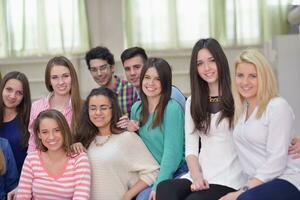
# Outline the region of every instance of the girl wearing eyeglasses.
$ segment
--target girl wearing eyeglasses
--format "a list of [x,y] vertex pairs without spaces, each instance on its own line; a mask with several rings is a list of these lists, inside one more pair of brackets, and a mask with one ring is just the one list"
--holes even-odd
[[87,150],[92,169],[91,199],[96,200],[129,200],[133,198],[142,190],[154,182],[158,171],[158,165],[140,138],[136,134],[126,131],[117,127],[117,123],[122,114],[116,97],[113,91],[105,87],[101,87],[92,90],[85,101],[79,125],[79,129],[76,134],[76,141],[82,143]]

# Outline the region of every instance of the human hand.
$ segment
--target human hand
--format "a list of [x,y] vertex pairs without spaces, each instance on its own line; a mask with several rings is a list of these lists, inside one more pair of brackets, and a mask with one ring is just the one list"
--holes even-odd
[[128,194],[130,193],[126,192],[123,197],[122,200],[131,200],[133,198]]
[[300,139],[298,138],[293,138],[291,142],[291,146],[289,147],[288,154],[292,156],[293,159],[299,159],[300,157]]
[[129,119],[127,115],[124,115],[121,117],[120,118],[116,125],[118,128],[126,129],[128,125]]
[[11,191],[7,194],[7,200],[12,200],[16,199],[17,193],[17,187]]
[[127,128],[128,131],[133,132],[137,131],[139,128],[139,122],[138,121],[130,120],[129,120]]
[[71,151],[72,149],[73,153],[78,154],[85,152],[86,154],[87,151],[85,147],[83,146],[81,142],[76,142],[78,143],[75,143],[71,145]]
[[190,187],[191,189],[191,191],[195,192],[193,191],[205,190],[209,189],[209,185],[208,181],[201,176],[202,177],[199,177],[193,180],[193,182]]
[[156,200],[156,192],[155,191],[151,191],[150,196],[149,194],[149,199],[147,200]]
[[236,200],[242,192],[241,191],[237,191],[235,192],[231,192],[225,195],[218,200]]

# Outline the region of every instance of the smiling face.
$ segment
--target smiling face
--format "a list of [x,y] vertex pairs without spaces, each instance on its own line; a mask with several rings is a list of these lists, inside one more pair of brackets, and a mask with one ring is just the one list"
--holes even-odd
[[22,102],[23,98],[23,87],[22,82],[16,79],[11,79],[7,81],[2,92],[3,100],[3,102],[6,108],[11,109],[16,109],[18,105]]
[[51,70],[50,73],[50,82],[53,89],[54,93],[61,96],[70,95],[71,91],[71,82],[72,82],[71,78],[70,71],[67,67],[59,65],[54,65]]
[[110,128],[112,116],[112,106],[110,101],[109,98],[103,95],[98,95],[90,97],[88,106],[89,112],[89,118],[92,123],[98,128],[100,136],[101,135],[105,135],[109,133],[110,133]]
[[258,83],[257,72],[256,67],[251,63],[247,63],[243,62],[241,63],[240,63],[236,66],[235,79],[236,86],[239,93],[248,103],[256,102],[256,98],[258,89]]
[[49,151],[55,151],[64,150],[63,145],[63,138],[61,130],[56,120],[55,120],[51,118],[45,118],[41,120],[39,126],[38,137],[41,141],[41,142],[48,150]]
[[150,67],[146,72],[142,81],[142,89],[145,94],[147,97],[148,98],[160,98],[162,89],[160,78],[157,71],[155,67]]
[[200,49],[197,55],[197,70],[199,75],[202,79],[208,83],[208,85],[214,84],[218,84],[218,70],[217,65],[215,61],[215,59],[209,51],[208,49],[204,48],[202,49]]
[[144,61],[142,57],[138,55],[124,61],[123,65],[125,72],[126,77],[129,82],[135,87],[139,88],[139,84],[141,71],[143,67],[144,63]]
[[95,82],[100,86],[104,86],[108,87],[112,84],[112,80],[114,71],[114,66],[109,64],[106,60],[100,59],[93,59],[89,61],[90,65],[90,72]]

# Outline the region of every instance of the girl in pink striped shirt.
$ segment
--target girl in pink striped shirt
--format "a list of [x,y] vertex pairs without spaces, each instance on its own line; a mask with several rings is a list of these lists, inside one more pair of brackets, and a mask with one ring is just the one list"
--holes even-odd
[[48,61],[45,71],[45,84],[48,91],[50,92],[48,96],[40,99],[36,101],[32,104],[30,115],[29,127],[28,127],[30,134],[28,149],[28,154],[36,149],[36,145],[34,141],[34,137],[33,130],[34,121],[40,112],[49,109],[55,109],[61,112],[65,117],[72,131],[76,128],[78,118],[80,113],[82,101],[80,97],[79,86],[77,75],[74,67],[70,60],[63,56],[57,56],[59,57],[54,57]]
[[38,150],[28,155],[25,160],[22,171],[17,193],[16,200],[29,200],[33,199],[38,200],[58,200],[87,200],[90,196],[90,185],[91,173],[88,159],[85,153],[80,154],[75,156],[71,156],[70,146],[72,142],[72,138],[69,126],[62,113],[53,109],[43,111],[38,115],[34,125],[34,135]]

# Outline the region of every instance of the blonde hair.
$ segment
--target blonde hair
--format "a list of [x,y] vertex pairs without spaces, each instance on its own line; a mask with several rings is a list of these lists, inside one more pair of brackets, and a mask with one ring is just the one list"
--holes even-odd
[[262,115],[265,110],[267,105],[272,98],[278,96],[277,82],[273,71],[269,63],[266,58],[259,50],[255,49],[246,49],[240,53],[240,55],[236,58],[233,73],[234,73],[232,77],[233,82],[232,87],[233,97],[234,95],[235,111],[234,120],[236,123],[240,116],[243,111],[244,98],[238,93],[235,82],[235,78],[237,66],[241,63],[248,63],[253,64],[257,72],[258,88],[256,97],[258,106],[258,110],[256,116],[258,120]]
[[6,171],[6,164],[4,155],[2,150],[0,147],[0,175],[3,175]]

